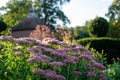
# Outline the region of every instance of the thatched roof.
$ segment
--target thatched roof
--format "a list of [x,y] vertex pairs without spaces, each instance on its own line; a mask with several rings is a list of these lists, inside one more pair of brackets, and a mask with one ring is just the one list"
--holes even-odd
[[45,25],[44,21],[43,23],[42,20],[38,18],[36,18],[32,17],[34,18],[30,17],[32,18],[27,18],[25,19],[20,23],[12,28],[10,29],[13,31],[24,30],[28,30],[35,29],[36,25]]

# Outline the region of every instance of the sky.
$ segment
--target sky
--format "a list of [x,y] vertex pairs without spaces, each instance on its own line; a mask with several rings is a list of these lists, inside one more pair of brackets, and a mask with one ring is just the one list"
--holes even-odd
[[[71,22],[72,23],[66,26],[74,27],[80,25],[78,26],[82,26],[86,23],[85,22],[95,18],[96,16],[103,17],[106,19],[108,18],[104,15],[108,12],[109,5],[110,6],[112,4],[113,0],[71,0],[70,2],[65,4],[66,5],[63,5],[62,9],[66,16],[70,19]],[[2,5],[6,5],[4,4],[9,0],[0,0],[0,8]],[[61,22],[58,22],[58,24],[61,24]]]

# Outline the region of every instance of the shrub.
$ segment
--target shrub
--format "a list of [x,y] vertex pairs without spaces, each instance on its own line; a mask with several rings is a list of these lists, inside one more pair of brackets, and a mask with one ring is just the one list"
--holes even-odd
[[95,80],[97,79],[106,80],[106,78],[103,72],[104,68],[105,69],[107,68],[102,64],[94,60],[94,59],[90,51],[86,49],[82,46],[77,44],[61,42],[61,41],[51,38],[46,38],[42,40],[42,41],[31,38],[18,38],[18,39],[10,37],[11,36],[2,36],[0,39],[4,47],[1,51],[1,53],[0,64],[3,66],[0,66],[0,79],[11,80],[38,80],[36,79],[42,80],[46,80],[44,79],[51,80]]
[[88,24],[88,31],[91,36],[96,37],[105,37],[107,34],[109,30],[109,24],[106,19],[105,19],[101,17],[96,17],[95,19],[90,21]]
[[90,50],[95,61],[99,62],[105,65],[106,65],[107,61],[105,60],[107,60],[106,55],[103,50],[101,53],[100,53],[94,49],[93,48],[89,48],[88,46],[89,51]]
[[105,69],[105,73],[107,77],[107,80],[120,80],[120,59],[118,57],[118,61],[113,60],[114,63],[112,64],[107,65],[108,68],[107,69],[106,71]]
[[48,37],[55,38],[62,41],[69,42],[70,42],[70,39],[72,34],[72,30],[70,29],[63,29],[60,25],[56,27],[58,28],[55,29],[55,31],[51,30],[48,26],[42,25],[37,25],[35,30],[30,33],[30,37],[40,40],[41,40]]
[[36,30],[34,30],[30,33],[30,37],[40,40],[45,39],[43,38],[49,37],[53,38],[54,37],[54,33],[48,26],[42,25],[37,25],[35,29]]
[[0,21],[0,32],[4,31],[7,27],[6,23],[5,23],[2,21]]
[[105,38],[84,38],[86,39],[81,39],[76,42],[84,46],[89,44],[89,47],[92,48],[96,49],[98,52],[102,52],[103,49],[104,53],[108,54],[107,55],[107,59],[108,63],[112,63],[112,58],[116,58],[115,59],[119,57],[120,59],[120,49],[119,51],[120,47],[119,49],[120,45],[120,39]]
[[81,38],[89,37],[88,31],[86,26],[77,26],[74,28],[73,35],[74,39],[77,40]]

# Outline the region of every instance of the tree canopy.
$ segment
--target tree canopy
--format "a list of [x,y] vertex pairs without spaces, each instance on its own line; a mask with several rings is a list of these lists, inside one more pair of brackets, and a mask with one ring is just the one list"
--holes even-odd
[[6,6],[1,7],[1,10],[7,12],[5,14],[1,15],[4,22],[10,27],[12,27],[16,25],[17,24],[27,16],[28,9],[32,8],[31,7],[31,2],[28,0],[9,0],[7,4],[6,5]]
[[111,4],[108,10],[108,14],[107,12],[106,16],[109,17],[110,22],[114,25],[116,25],[119,21],[120,23],[120,0],[114,0],[112,4],[112,6]]
[[61,5],[62,5],[66,2],[69,2],[71,0],[40,0],[41,9],[39,14],[41,15],[40,18],[44,20],[45,23],[51,26],[55,24],[56,24],[57,20],[61,20],[64,24],[69,23],[70,23],[69,19],[66,17],[64,13],[61,9],[62,8]]
[[[34,5],[37,11],[38,11],[38,15],[40,18],[41,19],[48,25],[50,26],[54,26],[57,22],[59,20],[61,20],[64,24],[69,23],[70,23],[69,19],[66,17],[64,13],[61,9],[63,4],[70,1],[71,0],[34,0]],[[2,15],[3,20],[6,24],[7,23],[8,26],[11,27],[17,24],[27,16],[28,12],[29,9],[32,8],[32,2],[29,0],[9,0],[6,5],[6,6],[0,8],[1,11],[5,11],[6,13]]]
[[108,10],[108,13],[106,15],[109,19],[111,25],[110,34],[111,37],[120,37],[120,0],[114,0],[112,4],[110,6]]

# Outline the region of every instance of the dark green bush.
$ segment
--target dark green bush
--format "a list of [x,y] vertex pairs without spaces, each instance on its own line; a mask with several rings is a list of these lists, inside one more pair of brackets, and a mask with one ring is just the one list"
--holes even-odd
[[108,54],[107,55],[107,59],[108,63],[112,63],[112,59],[114,58],[117,59],[115,58],[120,58],[120,39],[105,38],[104,38],[83,38],[85,39],[81,39],[77,41],[78,43],[84,46],[89,45],[90,48],[94,48],[95,49],[99,52],[102,52],[103,49],[104,53]]
[[106,19],[105,19],[101,17],[96,17],[95,19],[91,20],[88,24],[88,31],[90,36],[97,37],[105,37],[107,34],[109,30],[109,24]]

